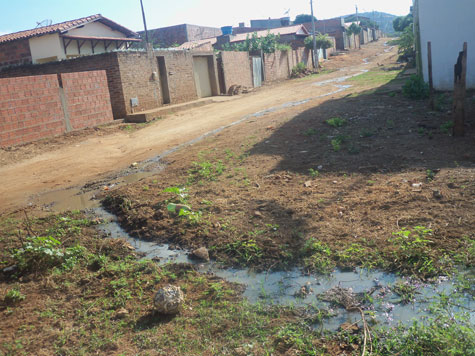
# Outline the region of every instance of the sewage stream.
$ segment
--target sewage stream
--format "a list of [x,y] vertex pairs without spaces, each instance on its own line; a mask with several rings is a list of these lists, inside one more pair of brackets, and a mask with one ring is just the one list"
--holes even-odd
[[[200,263],[190,259],[187,251],[170,249],[170,245],[138,240],[128,235],[117,222],[115,216],[100,208],[93,209],[93,215],[105,221],[98,228],[109,237],[123,239],[134,247],[143,259],[153,260],[162,265],[173,263],[189,263],[194,265],[200,273],[213,274],[230,282],[242,284],[245,288],[243,295],[252,303],[263,303],[276,305],[300,307],[311,307],[315,310],[324,310],[329,314],[323,323],[314,326],[329,331],[337,331],[343,323],[357,323],[361,318],[359,311],[348,311],[344,308],[316,298],[333,288],[344,288],[361,297],[366,294],[372,303],[366,303],[363,309],[372,312],[372,320],[383,326],[393,326],[399,323],[408,324],[413,320],[428,316],[431,304],[436,301],[441,294],[448,296],[457,292],[457,283],[446,278],[439,278],[434,284],[426,284],[389,273],[357,269],[353,271],[344,271],[336,270],[329,276],[316,274],[306,275],[296,268],[289,271],[263,272],[257,273],[247,269],[222,268],[214,262]],[[460,306],[454,307],[455,311],[470,311],[471,323],[475,323],[475,305],[473,295],[467,294],[453,302]],[[401,297],[390,288],[398,282],[415,287],[414,299],[406,303],[401,301]]]

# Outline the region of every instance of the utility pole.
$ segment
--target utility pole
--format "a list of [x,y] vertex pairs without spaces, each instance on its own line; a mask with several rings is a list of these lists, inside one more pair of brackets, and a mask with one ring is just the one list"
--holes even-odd
[[145,13],[143,5],[143,1],[141,0],[140,1],[141,7],[143,20],[145,33],[146,45],[148,48],[149,42],[148,33],[146,21]]
[[356,21],[358,25],[359,19],[358,10],[358,6],[356,5],[355,4],[356,12]]
[[313,46],[313,59],[314,67],[318,73],[319,61],[318,63],[319,59],[317,55],[316,57],[317,50],[316,39],[316,30],[314,13],[313,6],[313,0],[310,0],[311,9],[312,25]]

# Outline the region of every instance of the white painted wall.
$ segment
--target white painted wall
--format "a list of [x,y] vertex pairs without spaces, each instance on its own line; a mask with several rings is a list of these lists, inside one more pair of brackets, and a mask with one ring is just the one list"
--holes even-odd
[[59,34],[55,33],[57,34],[46,35],[38,37],[34,37],[29,39],[30,49],[33,63],[38,63],[38,60],[45,58],[53,57],[57,57],[58,60],[65,59],[64,51],[63,51],[60,39]]
[[72,29],[67,32],[68,35],[81,36],[91,36],[106,37],[110,37],[123,38],[127,36],[120,32],[113,30],[107,26],[99,22],[94,22],[85,25],[84,27]]
[[[79,56],[79,53],[76,40],[71,41],[67,49],[67,56],[65,53],[62,39],[56,32],[56,34],[34,37],[29,40],[33,63],[37,63],[45,58],[55,57],[59,60],[63,60],[75,56]],[[77,36],[88,36],[105,37],[124,38],[127,36],[121,32],[115,31],[104,25],[101,23],[96,22],[88,24],[81,28],[70,30],[65,34]],[[93,54],[90,40],[86,41],[81,48],[81,55],[89,55]],[[98,42],[93,52],[96,54],[105,53],[105,48],[103,42]],[[115,43],[112,43],[108,48],[108,52],[116,49]],[[124,44],[121,48],[122,49],[126,48]]]
[[424,79],[428,82],[428,69],[427,46],[428,41],[432,41],[432,51],[434,86],[437,90],[453,90],[454,84],[454,65],[456,64],[459,52],[462,51],[464,42],[468,42],[467,88],[475,88],[475,0],[419,0],[419,14],[421,38],[422,60]]

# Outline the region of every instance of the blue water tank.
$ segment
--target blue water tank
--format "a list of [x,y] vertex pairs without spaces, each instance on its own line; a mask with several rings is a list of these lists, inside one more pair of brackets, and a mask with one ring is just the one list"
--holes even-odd
[[232,35],[233,31],[233,27],[231,26],[223,26],[225,27],[221,27],[221,28],[223,35]]

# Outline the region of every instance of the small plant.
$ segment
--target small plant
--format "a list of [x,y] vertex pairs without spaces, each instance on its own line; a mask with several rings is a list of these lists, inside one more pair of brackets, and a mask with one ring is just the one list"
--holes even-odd
[[237,255],[239,261],[243,263],[248,264],[257,260],[261,258],[263,254],[262,250],[257,244],[255,240],[249,239],[250,240],[237,241],[233,243],[227,244],[225,249],[227,253]]
[[427,83],[425,83],[422,77],[417,75],[413,75],[407,81],[403,87],[403,94],[407,97],[411,99],[420,100],[425,99],[429,97],[429,87]]
[[332,252],[326,244],[321,242],[314,238],[309,238],[311,239],[307,240],[301,251],[302,254],[307,257],[304,258],[304,263],[307,269],[317,272],[322,273],[330,273],[335,267],[335,263],[331,260]]
[[401,299],[401,303],[406,304],[407,304],[414,301],[415,300],[415,296],[417,293],[417,287],[413,285],[407,281],[403,282],[401,281],[396,282],[391,288],[392,291],[398,295]]
[[45,237],[35,237],[29,238],[22,248],[15,250],[12,257],[14,258],[18,266],[21,271],[42,270],[53,267],[59,266],[63,268],[73,268],[80,258],[84,257],[85,252],[85,248],[81,246],[72,247],[64,249],[61,246],[61,242],[51,236],[47,236]]
[[404,228],[392,234],[396,237],[390,240],[397,249],[394,255],[401,269],[409,268],[413,272],[418,272],[424,275],[432,275],[436,270],[433,264],[433,261],[430,255],[431,253],[430,244],[433,242],[427,238],[432,235],[432,230],[422,226],[416,226],[411,230]]
[[13,289],[8,290],[4,297],[4,301],[7,305],[11,305],[19,303],[19,302],[24,300],[26,298],[25,295],[22,294],[19,289],[15,288],[11,288]]
[[331,142],[331,144],[333,148],[334,151],[337,152],[341,150],[341,147],[342,141],[338,139],[333,139]]
[[339,128],[345,126],[347,123],[348,122],[344,119],[338,117],[334,117],[336,118],[333,118],[326,120],[326,123],[331,126],[335,128]]
[[281,327],[278,333],[276,342],[281,345],[281,348],[286,350],[291,349],[299,350],[299,355],[305,355],[309,356],[318,354],[314,347],[312,341],[312,337],[300,326],[291,324]]
[[364,129],[363,131],[362,129],[360,136],[364,138],[368,138],[374,136],[374,132],[373,131],[368,129]]
[[440,126],[440,128],[441,132],[445,134],[451,134],[454,126],[454,122],[452,121],[448,121],[444,123]]
[[309,175],[313,178],[314,178],[318,177],[320,173],[318,172],[320,171],[310,168],[309,171]]
[[430,182],[434,180],[436,175],[437,174],[433,171],[429,169],[427,170],[426,171],[426,178],[428,182]]
[[291,76],[294,78],[299,77],[306,74],[308,71],[307,67],[306,67],[305,63],[301,62],[300,62],[292,69]]
[[436,97],[435,102],[435,109],[440,112],[444,111],[447,104],[447,98],[445,94],[440,94]]
[[306,136],[310,137],[315,135],[319,132],[316,129],[312,128],[308,129],[303,133]]
[[216,181],[218,177],[222,175],[226,168],[226,167],[221,160],[219,160],[213,163],[207,160],[197,162],[193,162],[193,167],[188,172],[189,175],[188,182],[191,183],[202,180],[212,181]]

